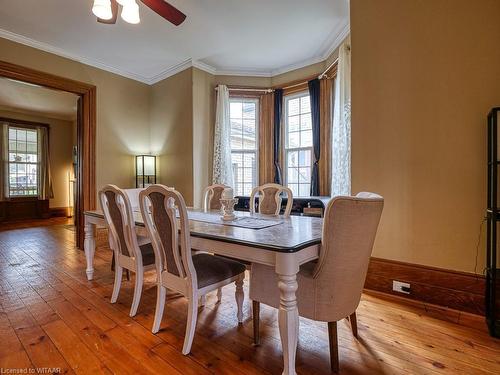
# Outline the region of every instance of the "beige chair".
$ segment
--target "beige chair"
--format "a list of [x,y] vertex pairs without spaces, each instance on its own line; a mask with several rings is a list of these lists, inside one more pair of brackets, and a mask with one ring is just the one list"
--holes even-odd
[[293,195],[291,190],[287,187],[278,184],[268,183],[254,188],[251,193],[250,200],[250,212],[255,214],[256,197],[259,196],[258,212],[262,214],[271,215],[279,215],[281,210],[281,204],[282,200],[281,195],[284,191],[287,195],[287,204],[284,212],[284,216],[288,216],[290,215],[293,203]]
[[136,273],[133,299],[130,313],[131,318],[136,315],[142,292],[144,272],[155,269],[155,261],[154,252],[151,243],[147,237],[137,237],[135,229],[135,222],[132,207],[129,197],[125,191],[114,185],[107,185],[99,192],[99,196],[102,208],[109,232],[109,237],[110,245],[114,253],[115,267],[115,278],[113,291],[111,299],[111,303],[115,303],[118,297],[121,285],[123,269]]
[[221,209],[221,205],[220,200],[224,189],[230,187],[223,184],[215,184],[207,187],[204,192],[203,201],[203,207],[205,211],[213,210],[217,210]]
[[[338,372],[337,321],[349,317],[353,333],[357,338],[356,310],[360,300],[366,276],[371,253],[383,207],[384,201],[381,196],[370,193],[362,193],[355,197],[337,197],[331,200],[326,209],[324,218],[322,244],[319,260],[302,265],[297,276],[298,290],[296,291],[299,315],[313,320],[328,322],[331,364],[332,371]],[[254,339],[257,345],[259,341],[259,302],[277,308],[280,301],[276,275],[273,268],[258,264],[252,264],[250,276],[250,297],[254,302]],[[269,287],[276,284],[275,288]]]
[[[131,208],[133,212],[139,212],[139,193],[145,188],[131,188],[127,189],[122,189],[122,191],[126,194],[129,199]],[[138,239],[139,243],[145,243],[150,242],[148,239],[138,235]],[[114,273],[115,270],[115,258],[113,255],[111,268]],[[126,274],[127,280],[130,280],[129,271],[130,270],[126,270]],[[111,244],[110,242],[110,246],[111,248]]]
[[[194,336],[197,318],[199,297],[235,281],[236,289],[235,296],[237,304],[237,317],[239,322],[243,322],[243,314],[242,309],[244,296],[243,285],[245,265],[233,260],[226,259],[205,253],[192,254],[191,247],[188,215],[185,202],[181,194],[175,190],[162,185],[152,185],[140,193],[140,206],[146,227],[151,239],[157,260],[156,265],[158,277],[156,310],[152,330],[154,334],[159,330],[163,313],[167,288],[171,289],[182,294],[188,298],[188,318],[184,343],[182,353],[186,355],[190,352]],[[178,212],[179,221],[176,217]]]

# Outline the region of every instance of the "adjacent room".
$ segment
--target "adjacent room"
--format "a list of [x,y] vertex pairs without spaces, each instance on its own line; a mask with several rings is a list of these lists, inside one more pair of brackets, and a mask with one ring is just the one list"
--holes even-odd
[[74,232],[75,226],[74,218],[76,171],[76,161],[73,157],[76,151],[77,130],[77,96],[71,93],[52,90],[36,85],[11,79],[0,78],[0,119],[5,137],[2,150],[3,156],[9,162],[2,178],[5,189],[0,200],[0,220],[4,228],[35,227],[39,225],[66,225],[68,229]]
[[497,0],[310,0],[203,1],[199,0],[3,0],[0,9],[0,374],[335,374],[500,374],[500,333],[499,178],[500,60]]

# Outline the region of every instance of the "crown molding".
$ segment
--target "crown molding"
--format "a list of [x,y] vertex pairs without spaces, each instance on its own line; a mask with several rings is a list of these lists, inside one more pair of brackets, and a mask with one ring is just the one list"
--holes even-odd
[[192,66],[204,71],[213,75],[215,75],[217,71],[216,68],[208,64],[204,63],[200,61],[193,61],[192,64]]
[[87,58],[76,54],[70,53],[47,43],[37,41],[33,39],[2,29],[0,29],[0,37],[6,39],[31,47],[53,54],[103,70],[137,81],[144,83],[148,83],[149,79],[146,77],[121,69],[116,68],[109,65],[98,60]]
[[324,56],[317,56],[309,59],[304,60],[301,62],[296,63],[285,66],[284,67],[273,70],[271,76],[274,77],[292,71],[303,68],[307,66],[313,65],[322,62],[326,59],[322,57]]
[[325,41],[321,49],[320,50],[319,55],[325,60],[332,55],[332,54],[340,45],[347,37],[350,33],[350,26],[349,22],[340,27],[337,31],[332,32],[329,37]]
[[226,68],[224,69],[216,69],[215,74],[215,75],[224,76],[241,76],[260,77],[264,77],[268,78],[272,77],[272,73],[271,71],[267,71],[247,69],[230,68]]
[[192,61],[191,59],[187,59],[187,60],[168,68],[156,75],[148,79],[145,83],[152,85],[162,81],[163,80],[189,68],[193,66]]
[[184,70],[191,67],[195,67],[213,75],[226,75],[260,77],[269,78],[324,61],[336,50],[345,38],[349,35],[350,29],[349,23],[341,26],[338,30],[334,30],[323,44],[318,54],[311,58],[273,70],[265,70],[242,68],[220,68],[220,69],[198,60],[188,59],[178,64],[166,68],[156,75],[149,77],[134,73],[111,66],[101,61],[94,59],[90,59],[76,54],[70,53],[62,49],[46,43],[38,41],[0,28],[0,38],[6,39],[78,62],[134,80],[150,85],[155,84]]

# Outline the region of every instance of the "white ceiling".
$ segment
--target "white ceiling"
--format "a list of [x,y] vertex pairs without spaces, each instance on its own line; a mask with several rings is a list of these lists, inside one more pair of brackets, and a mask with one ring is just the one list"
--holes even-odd
[[168,0],[187,16],[186,21],[177,28],[140,3],[141,23],[137,25],[127,24],[119,18],[116,25],[105,25],[97,23],[91,11],[93,0],[1,0],[0,13],[0,36],[76,60],[150,84],[165,78],[189,66],[196,66],[215,74],[227,74],[265,76],[272,76],[326,59],[347,35],[349,31],[349,0]]
[[68,92],[53,90],[38,86],[3,78],[0,78],[0,109],[9,110],[16,112],[27,112],[44,116],[57,118],[65,120],[74,120],[76,117],[76,111],[77,95]]

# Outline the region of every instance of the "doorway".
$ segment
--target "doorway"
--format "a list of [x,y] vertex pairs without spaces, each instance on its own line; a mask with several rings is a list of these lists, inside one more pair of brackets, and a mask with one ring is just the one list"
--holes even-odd
[[74,213],[76,232],[76,243],[79,248],[83,248],[84,236],[84,228],[83,211],[96,209],[95,163],[96,104],[96,87],[88,84],[57,76],[6,62],[0,61],[0,77],[74,94],[78,96],[77,106],[76,127],[75,174]]

